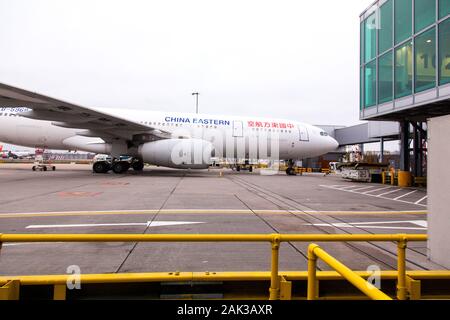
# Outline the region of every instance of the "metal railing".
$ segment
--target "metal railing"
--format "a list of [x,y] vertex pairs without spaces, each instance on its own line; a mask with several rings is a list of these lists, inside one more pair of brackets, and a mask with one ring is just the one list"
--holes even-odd
[[316,273],[317,265],[317,258],[321,259],[361,291],[373,300],[392,300],[390,297],[340,262],[327,253],[316,244],[310,244],[308,248],[308,271],[307,294],[307,300],[315,300],[318,298]]
[[[427,241],[427,235],[421,234],[408,235],[404,234],[296,234],[205,234],[201,235],[187,234],[0,234],[0,250],[2,243],[8,242],[122,242],[269,242],[271,245],[271,264],[270,299],[275,300],[280,298],[280,287],[281,277],[279,273],[279,251],[281,242],[359,242],[363,241],[374,242],[397,242],[397,298],[404,301],[407,297],[406,276],[406,250],[408,241]],[[174,274],[173,278],[179,280]]]

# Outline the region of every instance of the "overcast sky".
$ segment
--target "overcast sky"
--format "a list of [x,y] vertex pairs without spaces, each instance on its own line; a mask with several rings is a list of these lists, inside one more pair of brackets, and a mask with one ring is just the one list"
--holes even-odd
[[84,0],[0,0],[0,82],[17,86],[89,107],[126,107],[156,110],[193,112],[195,108],[194,91],[199,92],[200,113],[264,116],[286,118],[317,124],[336,124],[351,125],[359,122],[359,15],[374,0],[276,0],[269,1],[259,0],[179,0],[140,1]]

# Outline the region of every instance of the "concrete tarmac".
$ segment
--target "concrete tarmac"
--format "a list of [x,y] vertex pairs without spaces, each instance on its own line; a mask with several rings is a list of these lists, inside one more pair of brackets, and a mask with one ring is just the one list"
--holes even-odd
[[[58,165],[55,172],[31,172],[31,164],[0,164],[0,233],[156,233],[222,234],[315,233],[426,233],[426,190],[418,188],[402,188],[377,184],[348,182],[336,175],[306,174],[302,176],[264,175],[257,171],[253,173],[224,170],[221,177],[219,169],[192,171],[150,167],[139,173],[132,171],[122,175],[92,173],[90,165]],[[3,245],[0,255],[0,275],[48,274],[65,274],[69,265],[78,265],[83,273],[203,271],[267,271],[270,267],[270,244],[240,243],[9,243]],[[396,270],[396,245],[392,243],[323,243],[323,248],[353,269],[366,270],[368,266],[377,265],[383,270]],[[306,243],[283,243],[280,255],[280,269],[286,271],[306,271]],[[409,243],[407,268],[416,270],[445,269],[427,260],[426,243]],[[328,266],[318,263],[321,270],[328,270]]]

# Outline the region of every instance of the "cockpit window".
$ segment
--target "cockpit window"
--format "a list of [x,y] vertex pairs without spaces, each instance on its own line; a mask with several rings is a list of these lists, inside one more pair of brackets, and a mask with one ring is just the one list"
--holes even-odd
[[320,134],[322,136],[328,136],[328,133],[323,131],[321,131]]

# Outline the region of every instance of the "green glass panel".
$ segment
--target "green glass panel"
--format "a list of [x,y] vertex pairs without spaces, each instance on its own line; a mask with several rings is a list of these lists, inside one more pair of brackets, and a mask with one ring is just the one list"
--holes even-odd
[[395,98],[400,98],[412,94],[412,43],[408,42],[395,50]]
[[450,18],[442,22],[439,26],[439,68],[440,72],[439,77],[439,84],[441,85],[445,84],[450,83]]
[[364,95],[365,107],[369,107],[375,105],[376,103],[376,61],[372,61],[366,65],[364,75]]
[[433,0],[415,0],[414,4],[415,10],[414,9],[415,15],[415,31],[416,33],[435,22],[436,18],[436,2]]
[[363,109],[364,105],[364,68],[360,68],[360,109]]
[[439,0],[439,17],[440,19],[450,14],[450,0]]
[[387,102],[393,100],[393,60],[392,51],[391,51],[379,58],[378,69],[378,81],[379,79],[378,88],[378,102],[379,104]]
[[395,45],[409,38],[412,34],[412,0],[396,0],[395,3]]
[[360,64],[363,64],[364,62],[364,22],[361,22],[360,27]]
[[393,2],[394,1],[390,0],[384,4],[380,9],[380,18],[379,41],[379,54],[384,52],[393,46],[392,44],[392,40],[393,24],[392,19],[393,11]]
[[420,92],[432,88],[436,86],[436,45],[435,41],[436,37],[435,28],[434,28],[416,37],[415,42],[415,92]]
[[364,46],[365,58],[365,62],[367,62],[375,58],[376,54],[376,19],[375,14],[370,15],[365,21],[364,32]]

